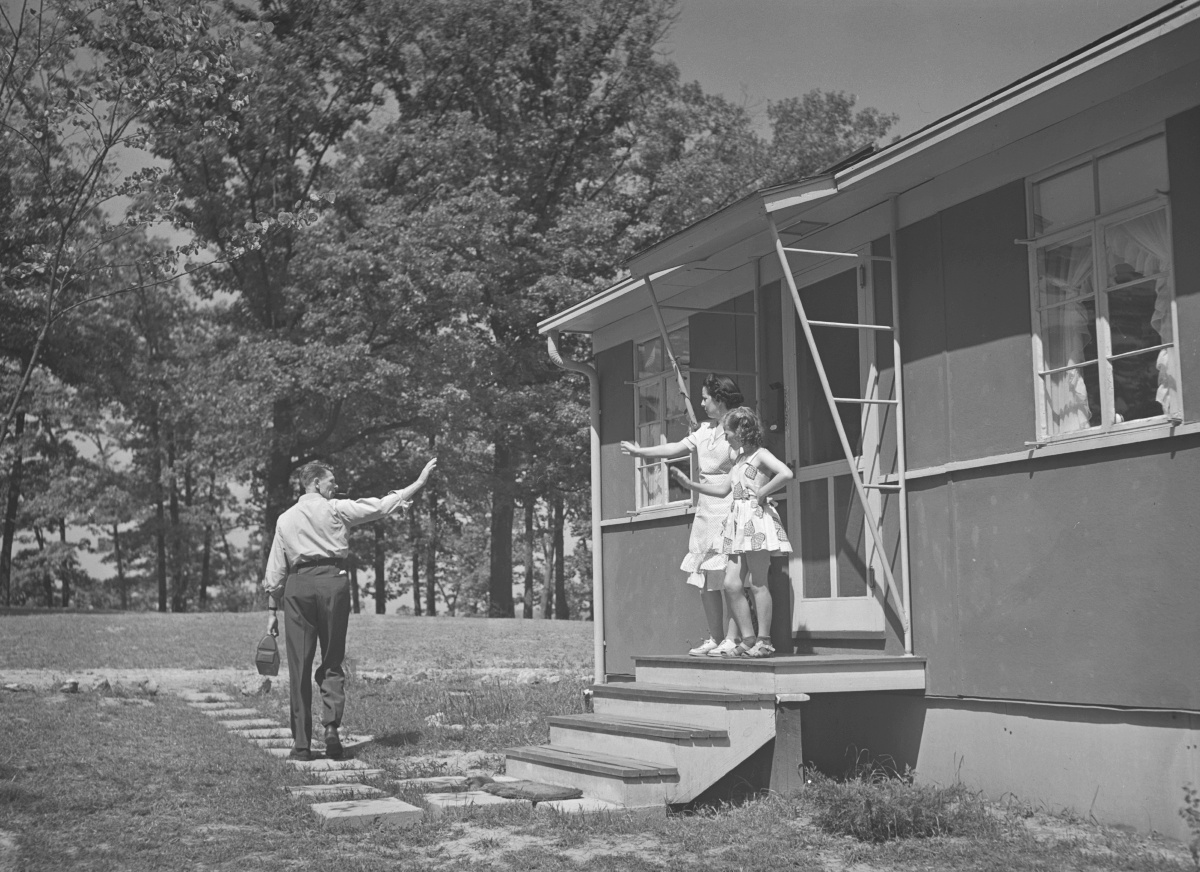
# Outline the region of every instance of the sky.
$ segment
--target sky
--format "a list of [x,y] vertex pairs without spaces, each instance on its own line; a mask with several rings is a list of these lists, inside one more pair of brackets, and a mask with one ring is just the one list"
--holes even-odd
[[764,131],[766,103],[815,89],[842,91],[857,95],[859,108],[869,106],[901,116],[893,132],[904,136],[1165,5],[1167,0],[678,0],[678,18],[664,45],[685,81],[698,80],[706,91],[720,93],[751,108]]

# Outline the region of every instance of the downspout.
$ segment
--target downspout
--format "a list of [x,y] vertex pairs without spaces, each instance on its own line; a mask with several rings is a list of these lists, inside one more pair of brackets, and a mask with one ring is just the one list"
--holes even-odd
[[550,330],[547,334],[547,348],[549,356],[556,365],[565,370],[584,374],[588,377],[590,393],[590,443],[592,562],[592,592],[594,682],[599,685],[605,681],[604,606],[603,593],[603,558],[601,520],[602,503],[600,473],[600,398],[598,374],[595,368],[582,362],[563,358],[559,350],[559,330]]

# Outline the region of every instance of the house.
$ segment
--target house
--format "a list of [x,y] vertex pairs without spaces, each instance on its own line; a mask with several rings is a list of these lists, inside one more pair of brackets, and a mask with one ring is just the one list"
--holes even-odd
[[[1130,25],[905,138],[811,178],[757,192],[643,251],[625,264],[632,277],[540,323],[556,361],[592,379],[596,638],[595,713],[554,723],[550,747],[510,751],[509,770],[582,785],[587,794],[636,807],[691,801],[734,770],[764,786],[797,787],[800,760],[838,771],[860,754],[887,755],[928,781],[969,786],[1183,837],[1183,785],[1200,781],[1200,0],[1182,0]],[[664,342],[668,340],[695,402],[705,374],[732,375],[770,428],[769,447],[796,471],[779,503],[797,551],[772,566],[777,656],[767,661],[716,661],[680,656],[705,633],[701,607],[679,570],[693,505],[668,482],[665,463],[638,464],[620,453],[619,441],[677,439],[688,425]],[[565,331],[590,334],[594,357],[580,363],[560,356],[556,338]]]

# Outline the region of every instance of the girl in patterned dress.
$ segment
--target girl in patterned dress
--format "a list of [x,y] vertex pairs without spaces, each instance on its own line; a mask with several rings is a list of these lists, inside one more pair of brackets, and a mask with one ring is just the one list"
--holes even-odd
[[[728,654],[737,647],[736,624],[732,618],[732,607],[728,612],[730,618],[726,627],[726,610],[723,606],[725,573],[728,560],[721,550],[721,526],[728,512],[730,497],[700,495],[690,532],[689,550],[680,567],[688,576],[688,583],[700,589],[701,599],[709,628],[709,638],[688,652],[695,656]],[[703,408],[710,419],[679,442],[645,447],[626,441],[621,443],[622,452],[635,457],[668,458],[686,457],[691,451],[696,451],[701,483],[727,485],[733,458],[720,422],[729,410],[740,405],[744,399],[735,382],[730,378],[713,374],[707,377],[702,388]],[[740,590],[737,598],[744,599]]]
[[[791,546],[778,514],[768,497],[792,479],[793,473],[766,448],[761,447],[763,428],[756,414],[748,408],[741,407],[728,412],[722,420],[726,438],[735,455],[735,462],[727,483],[718,485],[692,481],[676,468],[671,473],[679,483],[699,493],[717,497],[729,496],[731,501],[721,532],[721,550],[729,560],[725,576],[725,592],[743,640],[729,656],[770,657],[775,651],[770,638],[773,603],[767,583],[770,557],[792,552]],[[755,602],[759,633],[755,634],[749,606],[742,594],[744,587],[749,587]]]

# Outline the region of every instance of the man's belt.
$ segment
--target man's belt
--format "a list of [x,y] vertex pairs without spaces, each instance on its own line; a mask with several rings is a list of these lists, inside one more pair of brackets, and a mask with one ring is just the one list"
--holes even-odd
[[291,569],[296,570],[303,568],[318,566],[330,566],[338,568],[343,568],[345,562],[343,558],[327,557],[305,557],[297,560]]

